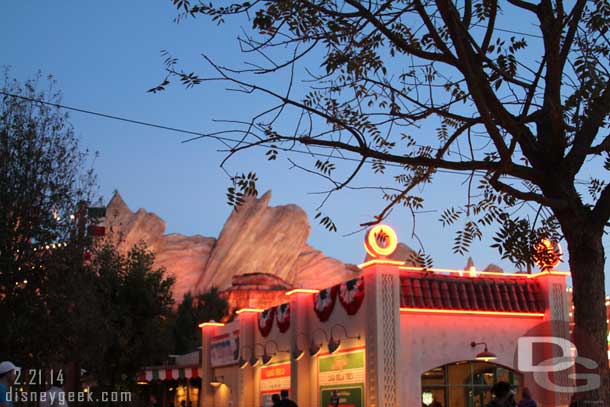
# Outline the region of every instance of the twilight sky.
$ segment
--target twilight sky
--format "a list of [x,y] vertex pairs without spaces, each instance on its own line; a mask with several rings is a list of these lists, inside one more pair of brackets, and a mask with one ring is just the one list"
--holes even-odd
[[[22,80],[32,77],[38,70],[56,77],[65,105],[188,130],[206,132],[222,129],[213,119],[247,119],[259,107],[255,99],[225,91],[223,86],[209,86],[187,89],[176,85],[157,95],[145,93],[162,79],[162,61],[159,51],[166,49],[192,69],[205,67],[199,55],[203,52],[226,64],[237,63],[242,59],[235,38],[239,30],[238,25],[229,25],[220,30],[203,19],[177,24],[172,21],[176,13],[169,0],[106,1],[98,2],[67,0],[48,2],[26,0],[0,2],[0,66],[10,65],[12,76]],[[228,177],[218,166],[224,156],[221,144],[214,141],[181,142],[185,135],[110,120],[73,112],[71,120],[85,148],[100,154],[93,164],[99,177],[100,191],[106,202],[116,188],[133,211],[142,207],[157,214],[167,222],[167,232],[217,236],[230,211],[225,198]],[[316,223],[312,224],[311,244],[329,255],[347,262],[357,263],[363,260],[362,233],[344,236],[358,229],[358,224],[369,219],[384,205],[379,193],[370,191],[348,191],[335,195],[322,210],[331,215],[339,228],[339,233],[329,233]],[[255,169],[261,179],[259,191],[273,190],[272,205],[296,203],[306,210],[311,220],[320,201],[319,195],[310,194],[328,187],[321,181],[290,167],[284,156],[274,162],[267,162],[262,149],[241,155],[229,163],[228,170],[234,172]],[[452,254],[451,249],[454,230],[444,229],[438,220],[441,212],[449,203],[461,204],[466,197],[465,176],[449,174],[437,177],[435,184],[423,191],[428,213],[419,214],[416,229],[426,248],[433,256],[436,267],[463,268],[468,258]],[[500,260],[496,250],[488,247],[492,233],[472,246],[471,254],[480,269],[493,262],[511,271],[511,264]],[[387,223],[396,228],[401,241],[416,249],[417,244],[410,236],[413,223],[407,210],[395,209]],[[374,184],[380,175],[366,174],[357,179],[357,185]]]

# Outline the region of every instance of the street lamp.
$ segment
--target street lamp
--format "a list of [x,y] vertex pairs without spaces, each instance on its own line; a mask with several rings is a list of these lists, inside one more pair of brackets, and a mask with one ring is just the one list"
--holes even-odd
[[333,335],[333,329],[338,327],[343,329],[344,335],[345,338],[354,339],[360,339],[360,335],[352,336],[348,335],[346,327],[340,324],[335,324],[330,330],[331,335],[329,340],[328,341],[328,349],[331,354],[335,352],[339,349],[341,345],[341,341],[339,338],[335,338]]
[[484,345],[484,351],[477,354],[475,357],[476,360],[487,362],[495,360],[497,357],[495,354],[489,351],[486,342],[476,342],[472,341],[470,345],[473,349],[474,348],[479,345]]

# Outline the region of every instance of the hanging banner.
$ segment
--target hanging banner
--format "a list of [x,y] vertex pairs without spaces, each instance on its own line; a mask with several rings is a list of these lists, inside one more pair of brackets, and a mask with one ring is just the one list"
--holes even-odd
[[234,331],[218,335],[211,338],[210,348],[211,358],[211,365],[215,367],[233,364],[237,364],[239,357],[239,330],[234,330]]
[[286,303],[280,305],[276,307],[276,320],[278,328],[280,333],[284,333],[289,329],[290,325],[290,303]]
[[314,297],[314,310],[318,318],[322,322],[327,321],[332,313],[336,301],[337,291],[337,286],[335,286],[319,291]]
[[364,400],[365,376],[365,355],[364,350],[356,350],[325,356],[318,357],[318,376],[321,407],[336,407],[334,403],[337,399],[340,407],[365,407]]
[[281,390],[287,390],[290,398],[290,377],[291,367],[290,362],[281,362],[276,364],[265,366],[260,368],[260,391],[261,407],[273,407],[272,398],[273,393],[280,395]]
[[339,288],[339,299],[343,307],[348,315],[355,315],[363,302],[364,296],[364,283],[362,277],[350,280],[341,284]]
[[268,336],[272,328],[276,310],[275,306],[266,310],[258,314],[258,326],[260,334],[264,337]]

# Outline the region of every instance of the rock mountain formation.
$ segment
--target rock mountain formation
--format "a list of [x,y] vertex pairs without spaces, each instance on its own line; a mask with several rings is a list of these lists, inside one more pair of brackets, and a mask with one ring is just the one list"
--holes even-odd
[[[165,234],[166,224],[159,216],[143,209],[132,212],[117,191],[107,206],[105,226],[121,251],[128,251],[133,245],[143,241],[156,255],[155,265],[164,268],[176,278],[172,296],[179,303],[186,292],[201,293],[214,286],[222,290],[231,289],[241,291],[268,284],[269,277],[279,286],[322,289],[359,275],[359,267],[325,256],[322,252],[311,247],[307,242],[311,229],[305,211],[297,205],[268,206],[272,195],[270,191],[259,198],[249,198],[238,210],[231,213],[218,238],[197,235]],[[398,248],[391,257],[412,264],[410,260],[413,250],[400,242]]]
[[325,255],[307,244],[311,228],[304,210],[296,205],[269,206],[272,192],[268,192],[259,199],[251,198],[237,211],[233,211],[226,222],[218,238],[206,237],[200,235],[186,236],[179,234],[164,234],[166,225],[160,217],[143,209],[132,212],[117,192],[109,202],[105,222],[110,238],[115,240],[120,250],[127,251],[133,245],[142,241],[156,254],[155,266],[163,267],[176,278],[173,295],[175,300],[179,302],[187,291],[198,293],[215,286],[222,290],[230,287],[235,276],[259,273],[271,274],[291,287],[323,288],[358,275],[359,271],[355,265],[346,264]]

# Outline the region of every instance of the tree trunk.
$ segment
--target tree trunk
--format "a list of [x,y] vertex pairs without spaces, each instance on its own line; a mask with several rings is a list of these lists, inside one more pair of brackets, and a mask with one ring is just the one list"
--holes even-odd
[[[577,362],[576,372],[583,374],[599,374],[601,385],[598,389],[574,394],[573,400],[577,400],[586,405],[610,406],[610,372],[608,364],[607,320],[605,302],[605,280],[604,271],[605,257],[602,242],[602,231],[593,231],[588,227],[573,221],[571,227],[563,228],[568,245],[569,261],[572,276],[573,288],[574,319],[575,324],[573,340],[576,346],[579,357],[591,359],[598,364],[598,369],[589,370]],[[585,381],[577,381],[576,385],[584,385]]]

